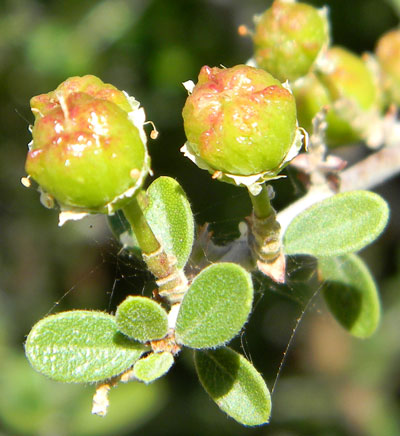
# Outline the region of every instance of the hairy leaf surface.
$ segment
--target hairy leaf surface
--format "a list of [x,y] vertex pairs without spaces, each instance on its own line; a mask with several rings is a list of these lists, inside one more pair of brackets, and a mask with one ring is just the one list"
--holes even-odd
[[176,329],[176,339],[181,343],[192,348],[212,348],[226,343],[239,333],[250,313],[253,299],[253,286],[250,274],[238,265],[231,263],[216,263],[206,268],[196,277],[185,295],[178,315]]
[[121,373],[131,366],[142,354],[147,348],[143,345],[127,338],[118,332],[115,317],[102,312],[86,311],[76,311],[64,312],[44,318],[35,325],[28,336],[25,346],[26,354],[31,364],[36,370],[53,379],[65,382],[90,382],[101,381]]
[[138,379],[146,383],[149,383],[161,377],[167,373],[173,364],[174,360],[173,355],[169,352],[163,352],[159,353],[153,353],[137,361],[134,366],[134,376]]
[[231,349],[223,347],[215,350],[199,351],[195,351],[195,364],[199,379],[205,390],[223,411],[240,423],[249,426],[254,426],[268,423],[271,410],[271,400],[269,391],[263,379],[250,362],[242,356]]
[[128,296],[118,307],[115,315],[118,328],[121,332],[130,337],[141,342],[146,342],[152,340],[163,338],[167,334],[168,328],[168,317],[166,312],[159,303],[149,298],[140,296]]
[[162,243],[167,253],[176,257],[178,268],[183,268],[187,261],[192,248],[194,237],[194,221],[193,216],[189,202],[182,188],[177,181],[169,177],[159,177],[151,184],[147,190],[147,194],[149,202],[144,211],[147,220],[156,236]]
[[323,286],[323,294],[329,308],[334,316],[343,327],[356,337],[365,338],[373,334],[379,324],[380,316],[380,301],[377,288],[373,279],[367,267],[361,258],[353,254],[349,254],[344,256],[333,258],[327,258],[319,260],[318,265],[321,277],[324,281]]
[[[177,181],[172,178],[163,176],[156,179],[148,188],[145,195],[139,195],[137,198],[145,216],[152,230],[168,254],[176,257],[178,269],[184,267],[190,255],[194,239],[194,220],[190,205],[185,193]],[[114,235],[124,247],[128,249],[136,256],[140,256],[140,249],[136,238],[129,223],[125,217],[122,211],[118,211],[113,215],[108,218],[108,222]]]
[[352,191],[335,195],[310,207],[296,217],[290,224],[284,236],[284,249],[287,254],[308,254],[319,258],[324,257],[332,257],[358,251],[375,240],[385,228],[389,215],[388,205],[379,195],[368,191]]

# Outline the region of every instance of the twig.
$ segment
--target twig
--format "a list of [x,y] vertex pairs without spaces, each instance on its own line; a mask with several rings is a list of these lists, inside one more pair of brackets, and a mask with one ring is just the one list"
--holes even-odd
[[400,172],[400,146],[392,147],[384,148],[345,170],[341,174],[341,183],[340,190],[341,192],[360,189],[370,189],[375,187],[388,180]]
[[[400,172],[400,146],[384,148],[343,171],[340,175],[341,181],[339,192],[343,192],[352,190],[367,189],[373,188],[388,180]],[[337,193],[326,184],[322,184],[317,186],[312,187],[308,193],[285,209],[278,213],[277,219],[281,226],[281,234],[283,235],[291,221],[300,213],[312,205],[329,197]]]

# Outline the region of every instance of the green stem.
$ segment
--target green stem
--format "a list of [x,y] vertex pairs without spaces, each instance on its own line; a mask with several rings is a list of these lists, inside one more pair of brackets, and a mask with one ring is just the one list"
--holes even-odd
[[258,269],[278,282],[284,282],[285,263],[281,248],[280,231],[280,226],[276,219],[276,213],[271,204],[268,189],[263,183],[261,192],[256,196],[249,192],[250,197],[253,205],[253,212],[251,216],[248,220],[250,227],[250,245],[254,258],[257,262]]
[[142,252],[143,258],[146,263],[149,270],[156,278],[156,282],[159,288],[159,295],[167,300],[171,305],[181,301],[187,289],[187,279],[183,272],[176,267],[176,258],[167,254],[150,227],[135,196],[122,210],[125,216],[129,222],[134,232]]
[[157,239],[150,227],[138,202],[136,197],[135,197],[122,209],[125,216],[129,222],[133,230],[138,241],[140,247],[142,251],[145,255],[149,255],[154,252],[160,249],[160,244]]
[[274,211],[271,205],[270,199],[269,195],[268,190],[264,183],[261,187],[261,192],[257,195],[253,195],[249,190],[249,195],[252,202],[254,213],[256,217],[261,219],[266,218]]

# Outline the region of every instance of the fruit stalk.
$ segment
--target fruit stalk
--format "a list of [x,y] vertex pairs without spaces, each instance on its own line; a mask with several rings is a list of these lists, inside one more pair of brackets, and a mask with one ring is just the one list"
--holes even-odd
[[187,280],[182,270],[177,268],[177,259],[172,256],[168,256],[160,243],[157,239],[149,225],[135,196],[127,205],[122,208],[124,214],[132,227],[142,251],[142,256],[150,271],[156,278],[156,282],[159,288],[157,293],[171,305],[181,302],[187,287]]
[[278,283],[284,282],[285,270],[285,261],[282,249],[280,233],[280,225],[276,218],[276,213],[271,204],[270,200],[273,195],[272,189],[263,183],[261,191],[258,195],[253,195],[250,191],[249,193],[253,206],[253,213],[248,219],[248,223],[250,228],[249,239],[249,244],[257,264],[258,269]]

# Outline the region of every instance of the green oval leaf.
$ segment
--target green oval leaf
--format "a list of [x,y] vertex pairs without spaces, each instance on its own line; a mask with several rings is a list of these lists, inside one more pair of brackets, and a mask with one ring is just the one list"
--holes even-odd
[[253,295],[253,286],[250,274],[238,265],[231,263],[218,263],[205,268],[193,281],[184,297],[177,319],[176,330],[176,337],[177,341],[191,348],[212,348],[226,343],[238,334],[248,317],[251,310]]
[[[148,188],[144,196],[142,192],[136,197],[151,228],[158,240],[162,243],[163,247],[167,254],[175,256],[177,260],[177,267],[183,269],[190,255],[194,239],[194,221],[193,216],[189,202],[183,190],[177,181],[169,177],[162,176],[156,179]],[[140,256],[141,251],[136,238],[128,221],[121,210],[108,217],[108,223],[115,237],[122,245],[136,256]]]
[[129,368],[143,353],[147,348],[141,344],[128,339],[118,332],[117,326],[114,317],[105,313],[88,311],[71,311],[52,315],[41,320],[32,328],[25,345],[26,354],[32,366],[39,372],[55,380],[66,382],[92,382],[104,380],[119,374]]
[[377,288],[373,279],[367,267],[361,258],[354,254],[350,254],[344,256],[333,258],[327,258],[319,260],[318,265],[321,277],[324,281],[323,286],[323,295],[331,312],[340,324],[354,336],[361,338],[369,337],[376,329],[379,323],[380,317],[380,302]]
[[198,376],[202,386],[219,407],[231,417],[240,423],[249,426],[254,426],[264,424],[269,421],[271,409],[271,400],[269,391],[263,379],[250,362],[247,361],[243,356],[228,348],[220,348],[215,350],[201,351],[195,351],[195,364]]
[[167,312],[157,302],[146,297],[138,296],[128,296],[118,307],[115,315],[118,328],[121,332],[130,337],[141,342],[146,342],[152,340],[164,338],[168,331],[168,319]]
[[144,214],[157,238],[162,244],[167,254],[174,255],[177,259],[177,268],[183,268],[188,260],[192,248],[194,237],[194,220],[190,205],[183,190],[177,181],[169,177],[159,177],[151,184],[147,190],[148,204],[144,209]]
[[286,254],[307,254],[317,257],[333,257],[357,251],[374,241],[378,237],[385,227],[389,216],[388,204],[377,194],[367,191],[353,191],[338,194],[312,206],[296,217],[290,224],[284,236],[284,247]]
[[137,379],[146,383],[149,383],[161,377],[166,374],[174,363],[174,359],[172,354],[168,352],[163,352],[159,353],[153,353],[148,356],[141,359],[136,362],[133,369],[134,375]]

